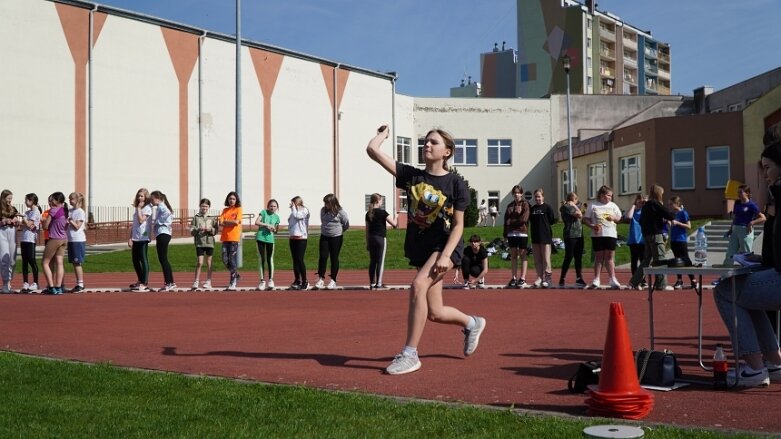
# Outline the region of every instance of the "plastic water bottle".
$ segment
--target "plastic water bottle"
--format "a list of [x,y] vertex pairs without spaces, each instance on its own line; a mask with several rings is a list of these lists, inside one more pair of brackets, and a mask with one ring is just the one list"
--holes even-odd
[[727,389],[727,377],[728,363],[723,349],[723,345],[720,343],[716,345],[716,350],[713,357],[713,381],[714,389]]
[[699,227],[696,234],[695,241],[695,247],[694,260],[695,264],[704,266],[707,265],[707,238],[705,234],[704,227]]

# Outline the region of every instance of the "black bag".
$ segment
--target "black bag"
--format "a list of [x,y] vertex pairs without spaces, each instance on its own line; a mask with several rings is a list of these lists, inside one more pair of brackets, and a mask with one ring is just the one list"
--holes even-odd
[[577,371],[568,381],[568,389],[574,393],[585,393],[588,385],[598,384],[601,367],[600,363],[596,361],[589,361],[580,364]]
[[640,384],[663,387],[672,387],[675,383],[676,378],[680,377],[682,373],[674,353],[668,350],[660,351],[649,351],[645,349],[639,349],[635,355],[635,361]]

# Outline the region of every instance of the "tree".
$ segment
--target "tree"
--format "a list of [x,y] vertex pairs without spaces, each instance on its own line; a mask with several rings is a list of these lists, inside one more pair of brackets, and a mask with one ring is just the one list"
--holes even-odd
[[[479,214],[477,202],[477,191],[469,185],[469,181],[465,179],[464,180],[468,188],[470,200],[469,204],[466,209],[464,215],[464,227],[472,227],[477,225],[479,218]],[[462,177],[455,167],[450,167],[450,172],[451,172]]]

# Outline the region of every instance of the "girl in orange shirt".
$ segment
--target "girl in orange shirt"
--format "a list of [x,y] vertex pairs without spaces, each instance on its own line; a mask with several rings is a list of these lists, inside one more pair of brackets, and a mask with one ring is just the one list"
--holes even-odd
[[224,205],[226,206],[223,210],[219,218],[219,223],[222,228],[221,239],[222,246],[221,251],[222,260],[226,267],[230,272],[230,283],[226,290],[233,291],[237,290],[237,284],[240,276],[237,270],[238,264],[238,253],[239,243],[241,239],[242,225],[242,212],[240,199],[237,192],[231,191],[226,197]]

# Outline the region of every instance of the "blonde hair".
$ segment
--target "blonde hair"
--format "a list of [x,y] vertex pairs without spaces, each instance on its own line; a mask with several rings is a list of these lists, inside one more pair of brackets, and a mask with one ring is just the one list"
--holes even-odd
[[441,136],[445,143],[446,148],[451,152],[450,156],[443,159],[443,169],[449,170],[447,163],[449,159],[453,157],[455,153],[455,146],[454,139],[451,134],[439,128],[432,129],[426,134],[425,139],[428,139],[431,134],[435,133]]
[[144,188],[140,188],[136,193],[134,198],[131,204],[134,207],[139,207],[138,197],[139,193],[144,195],[144,206],[148,205],[150,202],[150,195],[148,189]]
[[84,206],[84,196],[82,193],[78,192],[73,192],[69,194],[68,199],[75,198],[76,200],[77,206],[75,207],[79,208],[83,208]]

